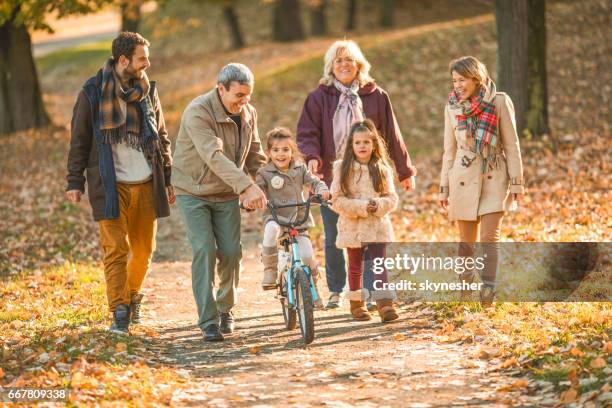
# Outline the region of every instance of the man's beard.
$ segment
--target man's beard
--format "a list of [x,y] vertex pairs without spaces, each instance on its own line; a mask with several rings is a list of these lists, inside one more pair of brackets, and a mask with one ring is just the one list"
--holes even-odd
[[141,70],[140,75],[137,70],[135,70],[131,63],[126,68],[124,72],[128,79],[141,79],[142,77],[142,72]]

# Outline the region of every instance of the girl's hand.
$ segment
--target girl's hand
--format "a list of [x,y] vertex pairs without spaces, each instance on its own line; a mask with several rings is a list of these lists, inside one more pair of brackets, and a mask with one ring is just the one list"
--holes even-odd
[[378,203],[375,201],[374,200],[370,200],[368,203],[367,208],[367,212],[370,213],[375,213],[378,208]]
[[444,199],[439,201],[439,204],[442,209],[447,210],[448,208],[449,203],[448,199]]
[[322,199],[326,201],[329,200],[330,195],[329,191],[326,191],[322,193],[321,194]]
[[314,160],[310,160],[307,164],[308,170],[314,175],[320,178],[324,177],[323,176],[323,175],[319,173],[319,163],[318,161],[313,159]]
[[414,181],[414,176],[410,177],[409,177],[401,181],[400,184],[405,191],[408,192],[414,189],[415,188]]

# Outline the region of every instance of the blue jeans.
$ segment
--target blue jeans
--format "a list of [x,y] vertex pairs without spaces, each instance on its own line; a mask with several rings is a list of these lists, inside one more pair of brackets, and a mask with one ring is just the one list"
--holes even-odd
[[343,292],[346,284],[347,275],[345,258],[343,250],[337,248],[335,244],[338,232],[337,228],[338,214],[328,208],[321,206],[320,210],[323,221],[325,237],[325,246],[326,280],[329,291],[339,293]]

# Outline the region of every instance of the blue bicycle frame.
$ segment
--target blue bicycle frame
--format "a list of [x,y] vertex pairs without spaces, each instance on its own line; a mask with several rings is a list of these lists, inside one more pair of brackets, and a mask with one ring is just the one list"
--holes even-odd
[[[268,207],[275,222],[281,226],[289,229],[289,240],[292,259],[292,263],[290,269],[286,272],[285,279],[287,283],[287,297],[288,303],[291,307],[295,307],[295,301],[292,290],[294,282],[295,271],[298,266],[302,268],[307,275],[310,283],[310,289],[314,303],[318,300],[318,295],[316,291],[313,277],[309,266],[303,264],[299,255],[297,237],[299,233],[297,227],[304,224],[308,220],[310,207],[312,200],[315,199],[324,205],[319,195],[315,195],[310,197],[306,202],[276,206],[268,203]],[[275,210],[289,207],[305,207],[304,216],[300,221],[284,222],[279,220]],[[288,245],[285,245],[285,249],[289,250]]]
[[286,272],[287,294],[288,304],[293,307],[295,306],[295,302],[291,288],[293,288],[293,278],[296,269],[299,265],[307,275],[310,282],[310,289],[314,303],[318,300],[318,295],[315,289],[315,283],[309,266],[302,264],[301,259],[299,255],[299,251],[297,239],[298,232],[293,226],[290,232],[291,241],[292,263],[290,270]]

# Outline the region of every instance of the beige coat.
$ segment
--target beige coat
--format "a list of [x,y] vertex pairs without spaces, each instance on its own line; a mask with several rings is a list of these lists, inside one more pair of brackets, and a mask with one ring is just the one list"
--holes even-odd
[[[275,205],[286,205],[301,202],[305,199],[303,193],[305,187],[309,187],[314,194],[321,194],[328,191],[326,184],[320,180],[309,171],[305,164],[297,164],[293,161],[286,172],[278,170],[272,162],[270,162],[258,170],[256,180],[257,185],[264,191],[269,202]],[[290,207],[275,210],[281,221],[286,221],[289,219],[294,219],[301,220],[304,216],[304,208]],[[305,224],[299,228],[304,229],[312,227],[315,224],[311,215]],[[266,210],[264,214],[264,226],[272,217],[270,211]]]
[[215,89],[209,92],[196,98],[188,105],[183,114],[173,157],[172,183],[178,194],[186,194],[210,198],[221,197],[226,199],[236,197],[254,182],[249,174],[254,178],[258,169],[264,164],[266,159],[262,149],[257,128],[257,115],[255,109],[248,103],[241,112],[241,131],[227,114]]
[[[376,192],[370,177],[368,166],[355,162],[349,184],[350,198],[344,195],[340,187],[340,175],[341,161],[336,161],[333,166],[333,179],[331,187],[333,210],[339,214],[339,218],[337,226],[338,232],[336,243],[337,248],[361,248],[363,243],[385,243],[394,241],[393,228],[388,214],[396,209],[398,202],[398,197],[393,182],[393,172],[388,168],[386,169],[387,191],[383,194]],[[376,212],[371,214],[367,212],[367,204],[371,198],[379,204]]]
[[[498,139],[501,153],[498,167],[484,174],[481,173],[482,160],[478,155],[467,149],[466,130],[457,130],[456,114],[448,104],[445,109],[444,151],[441,175],[439,200],[449,199],[449,217],[451,221],[458,220],[475,221],[480,215],[496,212],[506,211],[511,201],[510,193],[524,193],[522,160],[516,127],[513,104],[509,96],[504,93],[498,92],[495,98],[498,120],[497,124],[498,132]],[[466,169],[461,163],[464,156],[473,161]]]

